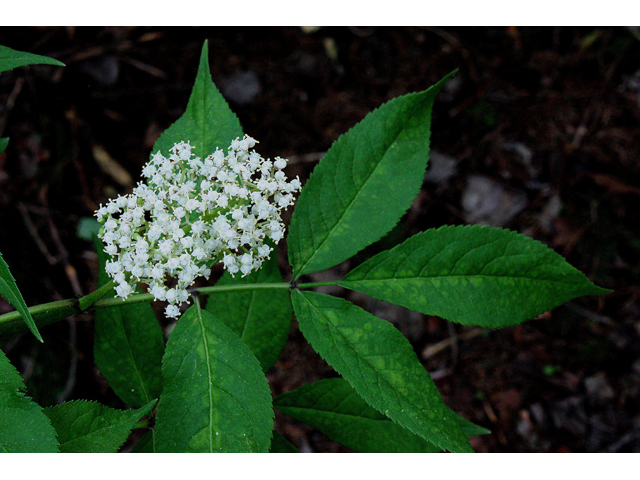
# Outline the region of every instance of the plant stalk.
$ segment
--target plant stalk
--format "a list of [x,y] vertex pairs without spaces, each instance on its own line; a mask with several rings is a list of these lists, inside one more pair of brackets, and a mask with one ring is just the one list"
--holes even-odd
[[[110,281],[93,292],[81,298],[56,301],[30,307],[29,310],[36,324],[39,328],[56,322],[72,315],[84,313],[89,311],[123,305],[154,301],[153,295],[148,293],[133,294],[125,299],[116,297],[110,298],[102,298],[113,291],[114,283]],[[215,286],[193,288],[192,291],[202,295],[206,295],[218,292],[266,289],[291,289],[291,283],[261,283],[254,284]],[[22,333],[29,331],[18,311],[13,311],[0,315],[0,337]]]

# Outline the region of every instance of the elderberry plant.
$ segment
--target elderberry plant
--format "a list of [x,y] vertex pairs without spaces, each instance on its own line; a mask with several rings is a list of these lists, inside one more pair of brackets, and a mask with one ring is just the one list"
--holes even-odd
[[[266,160],[255,151],[256,141],[245,133],[210,78],[206,42],[186,113],[161,135],[134,191],[100,206],[96,215],[102,226],[96,246],[100,262],[98,289],[87,296],[27,308],[5,262],[0,258],[0,291],[18,310],[0,316],[0,335],[29,329],[41,340],[37,328],[81,311],[95,310],[95,363],[114,391],[131,409],[119,410],[81,399],[44,409],[24,395],[24,383],[5,355],[0,355],[0,451],[116,452],[135,427],[147,431],[133,448],[137,452],[283,452],[296,450],[273,426],[274,408],[325,433],[328,437],[358,452],[472,452],[468,437],[490,432],[465,420],[446,406],[436,387],[407,340],[392,325],[342,298],[312,291],[315,286],[336,285],[461,324],[494,328],[518,324],[576,297],[606,293],[542,243],[507,230],[479,226],[447,226],[419,233],[363,262],[336,282],[307,283],[304,276],[327,269],[347,260],[388,233],[408,209],[421,186],[428,159],[431,112],[434,98],[450,74],[428,90],[399,97],[379,107],[333,144],[302,189],[298,178],[286,181],[284,159]],[[281,355],[294,313],[305,339],[341,376],[308,384],[273,398],[265,375]],[[150,302],[165,301],[165,316],[178,319],[166,342]],[[286,238],[290,271],[286,282],[278,266],[273,245]],[[227,272],[212,286],[193,287],[196,276],[208,277],[218,261]],[[286,236],[281,215],[300,191]],[[147,294],[137,284],[147,284]]]

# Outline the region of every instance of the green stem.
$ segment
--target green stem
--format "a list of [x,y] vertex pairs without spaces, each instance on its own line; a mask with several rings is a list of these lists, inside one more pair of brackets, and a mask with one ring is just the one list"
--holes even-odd
[[[113,290],[113,282],[109,282],[90,294],[78,299],[68,299],[32,306],[29,310],[37,326],[42,327],[76,314],[98,309],[130,304],[154,301],[153,295],[148,293],[134,294],[124,299],[116,297],[100,299]],[[288,283],[261,283],[259,284],[229,285],[194,288],[193,291],[203,295],[207,295],[216,292],[267,289],[288,289],[292,286]],[[0,336],[11,335],[26,332],[27,327],[18,311],[13,311],[0,316]]]

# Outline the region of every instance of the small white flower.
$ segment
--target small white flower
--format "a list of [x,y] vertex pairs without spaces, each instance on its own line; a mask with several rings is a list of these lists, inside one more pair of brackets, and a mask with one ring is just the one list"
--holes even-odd
[[161,285],[157,284],[151,287],[150,292],[154,297],[157,300],[164,301],[166,298],[166,289]]
[[172,251],[173,247],[173,242],[169,239],[164,241],[159,245],[159,249],[162,254],[166,256]]
[[150,273],[151,278],[155,280],[161,280],[164,276],[164,270],[157,265],[155,265],[152,269]]
[[117,262],[113,261],[111,262],[107,262],[105,265],[105,270],[107,274],[112,275],[122,271],[122,266]]
[[126,283],[120,283],[116,288],[116,294],[120,297],[124,298],[128,297],[133,290],[133,288],[130,284]]
[[190,212],[199,208],[200,204],[201,203],[197,200],[191,198],[185,202],[185,209]]
[[199,247],[195,247],[193,251],[193,256],[199,261],[203,259],[206,255],[206,253],[204,249]]
[[188,236],[181,238],[180,241],[183,247],[189,249],[187,248],[191,248],[193,245],[193,237],[189,236]]
[[229,254],[224,255],[224,256],[222,260],[225,267],[227,268],[236,264],[236,260],[234,256]]
[[174,272],[180,265],[180,263],[178,259],[174,257],[171,257],[167,262],[167,268],[170,272]]
[[216,201],[217,206],[223,208],[227,207],[228,203],[228,197],[225,195],[220,195]]
[[196,220],[192,225],[192,231],[193,235],[199,236],[204,230],[205,225],[203,221],[199,220]]
[[173,304],[169,304],[165,309],[165,313],[166,317],[171,318],[176,318],[179,316],[180,312],[179,308],[177,306]]
[[280,170],[285,168],[286,164],[286,160],[282,158],[278,157],[277,156],[274,162],[274,166]]
[[176,298],[176,290],[174,289],[168,289],[166,292],[166,300],[171,303],[175,302]]
[[189,296],[188,292],[185,290],[180,290],[176,292],[176,298],[178,302],[185,302],[188,300]]

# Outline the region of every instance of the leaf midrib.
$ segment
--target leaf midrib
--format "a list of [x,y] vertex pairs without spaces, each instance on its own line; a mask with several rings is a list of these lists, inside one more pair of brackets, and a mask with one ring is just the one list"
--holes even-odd
[[207,369],[207,388],[209,400],[209,420],[208,424],[209,434],[209,452],[213,452],[213,407],[213,382],[211,360],[209,354],[209,348],[206,335],[206,330],[204,324],[204,320],[202,316],[202,312],[197,299],[193,302],[197,305],[197,315],[198,323],[200,327],[205,354],[205,362]]
[[448,274],[446,275],[412,276],[402,277],[367,278],[363,279],[352,279],[346,278],[337,283],[338,285],[349,288],[347,284],[361,284],[386,283],[390,281],[423,281],[427,282],[438,279],[463,278],[467,278],[471,279],[475,278],[499,280],[500,279],[519,279],[540,282],[544,282],[569,286],[575,286],[575,281],[564,282],[560,280],[549,279],[532,277],[515,275],[496,275],[478,274],[468,275],[464,274],[454,275]]

